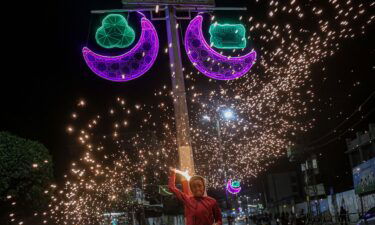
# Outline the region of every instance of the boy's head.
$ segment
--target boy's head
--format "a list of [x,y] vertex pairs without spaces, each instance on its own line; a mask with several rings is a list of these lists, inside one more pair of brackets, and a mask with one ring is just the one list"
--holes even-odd
[[203,177],[195,175],[196,176],[191,177],[190,181],[189,182],[190,189],[194,197],[203,197],[205,193],[205,179]]

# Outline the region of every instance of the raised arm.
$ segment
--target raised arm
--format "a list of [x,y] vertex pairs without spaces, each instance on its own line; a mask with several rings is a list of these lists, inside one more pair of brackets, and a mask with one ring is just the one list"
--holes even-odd
[[175,185],[176,175],[175,171],[172,168],[170,171],[169,182],[168,186],[171,192],[173,192],[177,198],[185,204],[186,203],[188,203],[188,196],[184,193],[179,190]]

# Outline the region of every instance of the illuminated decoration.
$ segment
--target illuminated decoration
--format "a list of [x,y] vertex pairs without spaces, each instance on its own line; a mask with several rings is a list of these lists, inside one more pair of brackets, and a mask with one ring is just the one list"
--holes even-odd
[[242,76],[248,72],[251,68],[255,62],[256,58],[256,52],[252,51],[244,56],[236,57],[230,57],[224,56],[220,54],[214,50],[209,46],[204,38],[202,31],[202,26],[203,18],[200,14],[191,21],[187,29],[185,39],[185,46],[189,59],[198,70],[205,75],[211,78],[221,80],[231,80]]
[[226,187],[227,191],[231,193],[232,194],[237,194],[241,191],[240,182],[238,181],[232,181],[232,179],[229,179],[229,180]]
[[116,218],[114,218],[111,223],[111,225],[118,225],[118,219]]
[[232,181],[232,187],[236,188],[240,187],[240,182],[238,181]]
[[117,82],[124,82],[135,79],[146,73],[154,63],[158,54],[159,48],[159,42],[156,30],[152,23],[147,18],[143,17],[141,21],[142,33],[139,41],[130,51],[118,56],[110,56],[100,55],[92,51],[86,47],[83,48],[83,55],[86,62],[90,69],[96,74],[102,78]]
[[[319,72],[326,82],[334,84],[333,88],[342,88],[344,84],[360,89],[369,84],[365,82],[357,83],[357,79],[350,83],[337,82],[337,77],[329,75],[329,69],[325,64],[326,60],[332,59],[348,40],[359,40],[371,32],[375,22],[372,11],[374,1],[310,1],[310,7],[305,7],[305,1],[294,1],[290,4],[277,0],[268,7],[260,7],[256,15],[238,15],[246,25],[259,46],[262,46],[262,59],[258,58],[257,70],[262,75],[257,79],[243,79],[243,82],[226,82],[219,88],[211,89],[207,86],[198,85],[197,70],[190,71],[187,67],[185,71],[186,82],[190,103],[195,112],[191,120],[191,130],[192,142],[197,143],[194,153],[198,160],[210,166],[196,166],[197,170],[209,180],[212,188],[223,187],[223,168],[231,168],[237,179],[249,179],[261,174],[285,154],[279,147],[293,145],[296,136],[307,133],[319,122],[315,121],[319,106],[317,102],[319,97],[313,85],[315,66],[320,65]],[[97,99],[78,100],[71,112],[77,114],[74,119],[69,112],[65,117],[71,117],[67,124],[61,124],[61,130],[71,126],[74,132],[69,133],[70,141],[79,143],[76,150],[82,157],[70,166],[72,170],[67,172],[63,182],[45,189],[52,197],[47,210],[37,211],[38,215],[33,218],[34,224],[57,224],[98,224],[103,222],[103,212],[123,206],[129,208],[130,204],[121,197],[128,193],[143,178],[142,183],[145,187],[150,184],[157,185],[164,179],[169,167],[176,164],[176,140],[173,108],[170,104],[171,92],[167,85],[162,84],[154,91],[155,99],[138,107],[121,98],[114,105],[108,98],[98,102]],[[230,154],[223,163],[210,127],[200,121],[201,115],[215,115],[218,105],[223,104],[223,99],[231,99],[233,106],[243,119],[233,120],[229,123],[222,123],[224,154]],[[14,196],[6,196],[10,211],[8,219],[11,224],[25,224],[24,217],[18,211],[19,200]],[[160,147],[145,137],[145,131],[160,132]],[[345,114],[326,108],[330,118],[345,118]],[[135,151],[122,151],[127,148],[121,141],[138,144]],[[139,126],[139,131],[132,135],[121,135],[124,132],[128,132],[130,126]],[[115,155],[104,161],[104,155]],[[114,132],[120,135],[116,138],[111,138]],[[326,103],[333,104],[335,97]],[[279,17],[286,18],[280,24]],[[168,42],[164,46],[168,53]],[[262,3],[251,2],[256,6]],[[300,30],[302,26],[309,30]],[[289,135],[295,136],[290,141]],[[109,196],[120,196],[113,199]],[[300,122],[301,117],[307,118]],[[95,130],[96,122],[99,126]]]
[[102,26],[97,29],[95,37],[97,42],[101,47],[108,48],[125,48],[129,46],[134,42],[135,38],[135,33],[133,29],[129,26],[127,21],[122,15],[116,14],[108,14],[102,21]]
[[168,186],[166,185],[159,185],[159,194],[163,196],[169,196],[173,194],[173,193],[170,192]]
[[247,43],[246,38],[246,32],[245,27],[241,24],[219,24],[215,23],[210,26],[209,30],[210,36],[211,34],[210,40],[211,46],[221,49],[241,49],[245,48]]

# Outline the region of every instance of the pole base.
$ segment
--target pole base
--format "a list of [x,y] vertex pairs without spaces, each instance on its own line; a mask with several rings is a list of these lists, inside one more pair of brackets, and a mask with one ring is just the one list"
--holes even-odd
[[181,171],[185,171],[188,170],[190,175],[194,175],[195,173],[194,163],[193,158],[192,150],[191,146],[179,146],[178,150],[179,152],[179,166]]

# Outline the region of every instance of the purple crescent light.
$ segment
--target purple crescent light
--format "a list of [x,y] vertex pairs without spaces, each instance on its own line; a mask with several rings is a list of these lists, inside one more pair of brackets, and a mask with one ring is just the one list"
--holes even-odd
[[242,76],[248,72],[256,61],[256,53],[254,50],[246,55],[239,57],[230,57],[224,56],[220,54],[211,48],[207,43],[203,35],[202,30],[202,26],[203,18],[200,14],[191,21],[187,29],[185,36],[185,48],[187,52],[189,59],[198,70],[205,75],[214,79],[223,80],[231,80]]
[[226,187],[228,191],[232,194],[237,194],[241,191],[241,187],[236,188],[232,186],[232,181],[231,178],[228,182]]
[[96,74],[102,78],[117,82],[126,82],[137,78],[146,73],[154,63],[158,54],[159,48],[159,42],[156,30],[152,23],[146,18],[142,18],[141,23],[142,31],[141,36],[138,42],[130,51],[118,56],[106,56],[95,53],[85,46],[82,51],[85,60],[90,69]]

